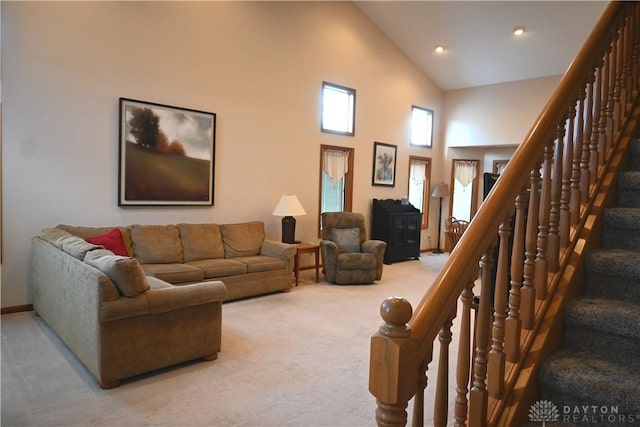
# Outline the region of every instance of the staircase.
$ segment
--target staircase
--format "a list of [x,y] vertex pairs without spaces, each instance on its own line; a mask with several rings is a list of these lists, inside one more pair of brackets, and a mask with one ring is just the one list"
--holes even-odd
[[621,172],[618,177],[617,194],[617,207],[606,209],[603,219],[602,247],[587,254],[585,262],[585,294],[567,304],[564,315],[565,325],[564,348],[544,362],[539,373],[541,400],[553,402],[558,410],[560,424],[549,425],[582,426],[640,426],[640,139],[631,141],[629,156],[629,171]]

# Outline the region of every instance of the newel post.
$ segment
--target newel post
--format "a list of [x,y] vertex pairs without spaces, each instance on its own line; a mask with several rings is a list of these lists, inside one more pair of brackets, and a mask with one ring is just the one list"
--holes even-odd
[[412,307],[406,299],[395,297],[391,297],[384,300],[379,310],[384,322],[371,339],[369,391],[377,398],[376,422],[378,426],[405,426],[407,422],[407,414],[406,410],[408,402],[417,391],[418,358],[416,340],[412,338],[410,328],[407,323],[412,317]]

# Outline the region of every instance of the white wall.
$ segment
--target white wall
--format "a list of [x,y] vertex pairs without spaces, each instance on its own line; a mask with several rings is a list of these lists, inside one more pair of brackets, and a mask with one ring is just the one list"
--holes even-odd
[[[31,238],[43,228],[61,223],[80,225],[110,225],[146,223],[266,221],[268,237],[279,239],[280,219],[270,214],[282,193],[296,193],[309,214],[298,218],[297,238],[316,241],[319,145],[328,144],[355,147],[355,181],[354,210],[369,216],[371,199],[406,197],[408,155],[432,156],[434,182],[443,175],[440,127],[442,116],[442,93],[349,2],[135,2],[2,2],[3,194],[4,220],[3,227],[2,308],[31,303],[28,270]],[[215,205],[211,207],[118,208],[118,97],[126,97],[217,113]],[[319,132],[319,92],[323,80],[357,89],[356,137],[330,135]],[[370,186],[374,140],[398,145],[396,187],[390,188]],[[408,147],[408,119],[412,103],[435,110],[435,149],[417,149]],[[437,223],[433,203],[431,224]]]
[[443,110],[445,114],[445,143],[447,147],[508,146],[518,145],[523,141],[537,116],[542,110],[562,76],[547,77],[450,91],[445,92],[443,100]]

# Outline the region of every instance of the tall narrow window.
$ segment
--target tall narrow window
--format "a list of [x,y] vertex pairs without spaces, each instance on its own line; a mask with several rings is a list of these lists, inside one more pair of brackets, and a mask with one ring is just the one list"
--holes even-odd
[[433,111],[428,109],[415,106],[412,106],[411,121],[411,131],[410,144],[415,146],[430,147],[432,146],[433,127]]
[[409,156],[409,170],[408,199],[410,204],[419,209],[422,214],[422,220],[421,229],[428,229],[429,198],[428,193],[430,186],[431,164],[431,159],[425,157]]
[[320,180],[319,221],[320,217],[323,212],[339,212],[341,211],[350,212],[352,208],[353,178],[354,152],[354,148],[349,148],[325,145],[321,145],[320,162]]
[[352,136],[354,135],[355,101],[356,90],[333,84],[325,82],[322,83],[322,103],[321,128],[322,132],[333,133]]

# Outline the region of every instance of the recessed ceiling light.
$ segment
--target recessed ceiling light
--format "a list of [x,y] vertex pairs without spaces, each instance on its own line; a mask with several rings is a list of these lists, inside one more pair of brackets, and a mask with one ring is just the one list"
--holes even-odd
[[445,51],[445,47],[442,45],[436,45],[434,50],[435,50],[436,53],[443,53]]
[[513,28],[513,34],[517,36],[520,36],[524,34],[526,30],[526,27],[524,26],[517,26]]

